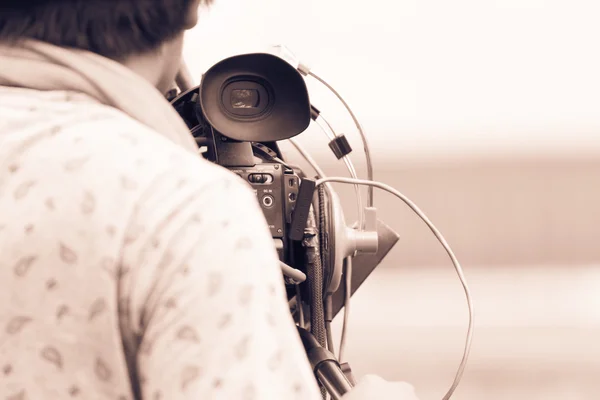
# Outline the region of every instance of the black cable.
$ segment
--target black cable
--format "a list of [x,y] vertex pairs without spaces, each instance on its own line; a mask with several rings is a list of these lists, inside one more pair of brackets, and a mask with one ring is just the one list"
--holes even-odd
[[[314,207],[309,214],[305,233],[304,244],[306,248],[307,258],[307,277],[311,310],[311,332],[315,337],[321,347],[327,348],[327,337],[325,329],[325,321],[323,295],[323,273],[320,252],[319,236],[316,231],[317,229]],[[324,387],[320,387],[324,400],[327,393]]]
[[318,194],[319,218],[319,240],[321,260],[321,265],[322,269],[327,265],[329,257],[328,250],[328,241],[327,220],[327,216],[325,198],[325,189],[323,185],[320,185],[317,189]]

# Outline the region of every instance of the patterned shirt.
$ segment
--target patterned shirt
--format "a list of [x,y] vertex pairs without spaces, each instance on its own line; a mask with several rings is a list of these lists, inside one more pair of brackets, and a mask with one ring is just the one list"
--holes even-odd
[[0,86],[0,398],[14,400],[90,399],[148,399],[152,400],[213,399],[321,399],[289,311],[272,238],[252,189],[234,174],[184,150],[117,110],[100,104],[85,95],[68,92],[46,92]]

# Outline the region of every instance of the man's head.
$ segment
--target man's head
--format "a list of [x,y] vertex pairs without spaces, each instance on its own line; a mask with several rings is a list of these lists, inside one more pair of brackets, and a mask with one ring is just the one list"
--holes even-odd
[[50,43],[58,46],[86,50],[118,61],[128,66],[149,80],[161,90],[167,91],[174,78],[180,62],[183,43],[183,33],[196,25],[198,17],[198,9],[201,4],[211,4],[211,0],[4,0],[0,9],[0,41],[13,42],[22,39],[33,39]]

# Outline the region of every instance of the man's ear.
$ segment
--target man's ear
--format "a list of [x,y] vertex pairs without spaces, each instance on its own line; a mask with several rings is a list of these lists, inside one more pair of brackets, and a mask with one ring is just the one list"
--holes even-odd
[[189,3],[189,8],[186,13],[185,29],[188,30],[193,29],[197,25],[198,21],[199,8],[202,3],[211,3],[210,1],[202,0],[191,0]]

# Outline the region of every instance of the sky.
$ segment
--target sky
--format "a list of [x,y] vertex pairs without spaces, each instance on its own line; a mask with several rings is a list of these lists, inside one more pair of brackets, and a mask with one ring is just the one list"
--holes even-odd
[[[236,54],[268,51],[272,45],[283,44],[340,92],[353,109],[366,131],[375,154],[382,157],[423,158],[431,157],[498,156],[551,154],[559,156],[600,157],[600,53],[597,49],[600,41],[600,3],[592,0],[372,0],[368,2],[351,0],[217,0],[210,10],[201,12],[199,26],[187,34],[185,52],[186,60],[197,80],[205,70],[222,59]],[[340,132],[346,133],[356,149],[361,145],[350,118],[336,99],[313,80],[307,79],[311,100]],[[326,151],[326,137],[315,128],[311,128],[298,139],[313,151]]]

